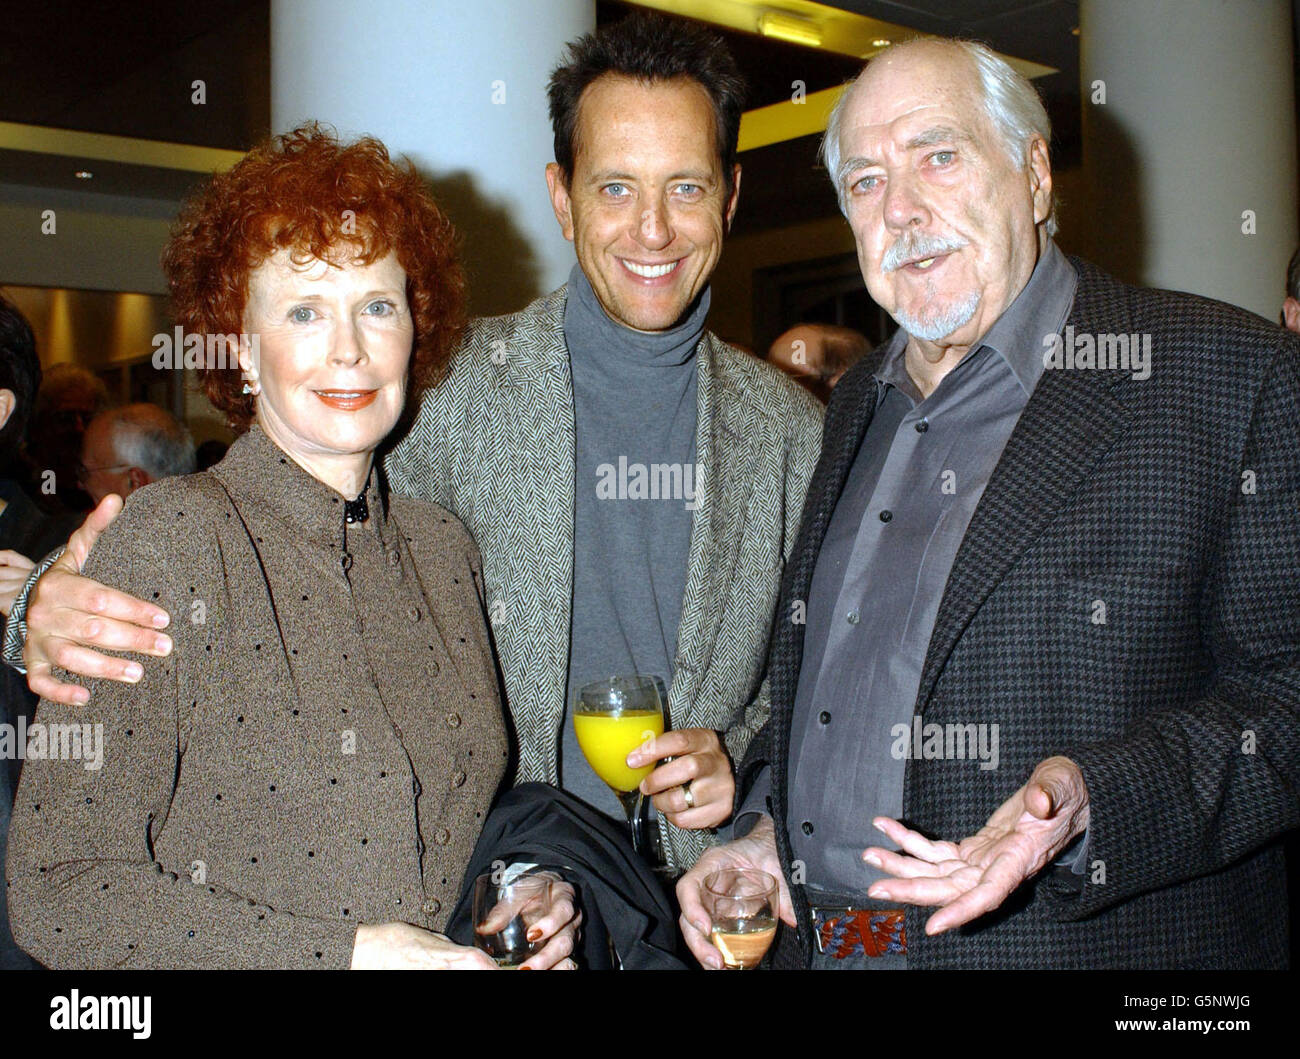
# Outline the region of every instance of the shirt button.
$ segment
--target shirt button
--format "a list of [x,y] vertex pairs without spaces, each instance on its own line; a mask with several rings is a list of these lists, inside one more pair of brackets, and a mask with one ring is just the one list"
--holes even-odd
[[349,554],[344,554],[340,561],[341,566],[344,571],[350,570],[352,566],[353,560],[352,556]]
[[454,729],[459,727],[461,723],[461,716],[457,713],[453,712],[448,715],[446,719],[448,726]]
[[436,914],[440,911],[441,905],[440,901],[436,899],[431,899],[423,903],[422,910],[427,916],[432,916]]
[[440,845],[446,845],[449,843],[451,835],[448,829],[443,828],[438,831],[435,836],[435,841]]
[[831,720],[831,714],[827,711],[822,711],[819,715],[819,720],[822,725],[828,725]]
[[928,429],[928,419],[923,418],[915,423],[914,428],[917,433],[925,433]]
[[879,518],[882,523],[887,523],[891,521],[893,516],[892,512],[887,509],[881,511],[879,514]]
[[390,566],[398,566],[400,563],[400,554],[398,550],[394,549],[387,552],[387,560]]
[[463,785],[468,777],[464,771],[458,771],[451,777],[451,785],[453,788],[457,788]]
[[856,610],[848,612],[846,619],[850,625],[854,625],[858,624],[860,619],[859,613]]
[[801,825],[801,829],[804,834],[810,836],[814,833],[815,829],[813,824],[808,821],[804,821]]
[[417,607],[411,606],[407,611],[407,617],[412,622],[418,622],[421,616],[420,611]]

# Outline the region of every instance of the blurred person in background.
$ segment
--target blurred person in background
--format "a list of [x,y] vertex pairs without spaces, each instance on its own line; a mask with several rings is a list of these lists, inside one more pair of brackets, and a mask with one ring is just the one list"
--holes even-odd
[[871,345],[864,334],[850,328],[820,323],[802,323],[791,328],[778,337],[770,347],[767,359],[801,384],[823,403],[828,401],[832,390],[844,373],[871,351]]
[[1280,323],[1289,331],[1300,333],[1300,248],[1298,248],[1289,261],[1286,274],[1286,295],[1283,303]]
[[196,471],[195,447],[188,430],[167,411],[153,404],[139,403],[108,410],[95,417],[86,428],[81,450],[80,483],[96,505],[108,494],[116,494],[125,499],[138,488],[164,478]]
[[[23,566],[30,570],[32,556],[41,556],[64,540],[80,520],[74,516],[53,517],[38,508],[21,484],[26,469],[23,463],[26,433],[42,386],[42,372],[31,327],[18,309],[0,295],[0,613],[7,613],[12,593],[18,586],[9,584]],[[5,553],[18,553],[20,560]]]
[[37,398],[29,429],[28,458],[38,500],[48,510],[56,514],[77,513],[84,514],[94,506],[89,495],[78,485],[82,441],[90,420],[110,406],[109,394],[103,381],[86,369],[70,364],[56,364],[47,371]]

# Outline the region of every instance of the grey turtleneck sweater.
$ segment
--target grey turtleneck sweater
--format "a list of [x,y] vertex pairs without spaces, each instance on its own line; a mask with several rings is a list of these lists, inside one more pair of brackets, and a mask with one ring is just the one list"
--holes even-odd
[[571,719],[574,694],[582,685],[607,676],[634,673],[659,676],[671,684],[692,524],[696,479],[697,372],[696,351],[710,303],[707,288],[678,326],[666,332],[642,333],[613,322],[604,312],[580,266],[570,276],[564,320],[565,338],[571,360],[576,428],[575,551],[568,687],[560,757],[560,785],[620,821],[624,816],[614,793],[594,774],[578,747]]

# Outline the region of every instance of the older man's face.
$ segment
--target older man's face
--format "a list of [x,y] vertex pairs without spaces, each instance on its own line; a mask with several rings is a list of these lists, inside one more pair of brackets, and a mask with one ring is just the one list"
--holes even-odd
[[978,77],[969,60],[947,48],[918,46],[874,62],[853,90],[840,130],[841,166],[838,181],[857,246],[860,266],[870,294],[914,337],[938,347],[970,346],[983,336],[1027,282],[1047,235],[1035,226],[1049,215],[1051,182],[1045,146],[1037,145],[1021,165],[1012,163],[984,110]]
[[646,84],[617,75],[604,75],[585,89],[580,106],[574,171],[566,183],[554,162],[546,171],[553,204],[564,235],[574,242],[578,260],[607,315],[624,326],[643,331],[666,330],[676,324],[708,281],[720,257],[723,239],[737,204],[739,165],[729,194],[717,149],[713,111],[704,87],[690,80]]

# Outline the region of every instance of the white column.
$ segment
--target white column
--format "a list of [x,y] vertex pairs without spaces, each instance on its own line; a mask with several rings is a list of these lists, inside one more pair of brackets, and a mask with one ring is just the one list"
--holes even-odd
[[345,137],[370,133],[383,141],[393,154],[407,154],[431,183],[435,195],[461,231],[475,314],[510,312],[565,281],[574,260],[572,248],[560,235],[545,188],[544,167],[554,156],[545,89],[549,73],[559,61],[564,44],[595,27],[594,0],[289,0],[273,0],[271,8],[271,121],[277,134],[312,118],[331,124]]
[[1075,231],[1087,231],[1088,256],[1132,283],[1190,291],[1231,302],[1276,321],[1284,292],[1285,267],[1297,244],[1296,100],[1293,89],[1291,4],[1282,0],[1080,0],[1084,164],[1089,197],[1083,212],[1065,204],[1065,222]]

